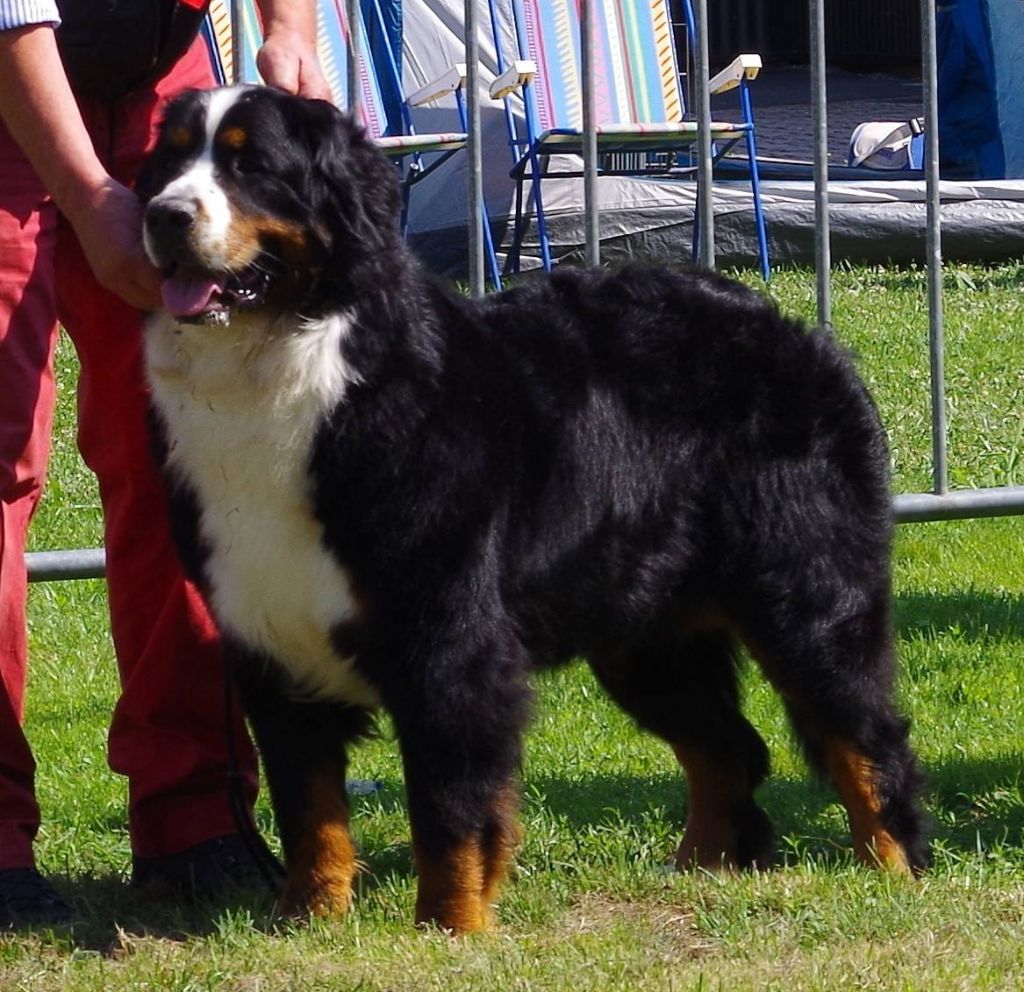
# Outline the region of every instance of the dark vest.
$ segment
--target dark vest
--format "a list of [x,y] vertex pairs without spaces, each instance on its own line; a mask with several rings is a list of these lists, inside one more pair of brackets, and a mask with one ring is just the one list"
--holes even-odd
[[189,47],[199,31],[209,0],[57,0],[62,20],[56,33],[59,50],[72,87],[77,95],[112,101],[153,84],[168,72]]

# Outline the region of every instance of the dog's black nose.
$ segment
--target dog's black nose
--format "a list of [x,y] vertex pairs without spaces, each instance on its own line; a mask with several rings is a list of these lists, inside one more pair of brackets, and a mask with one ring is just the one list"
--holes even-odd
[[146,208],[144,217],[146,250],[154,264],[163,267],[175,262],[186,261],[191,254],[190,243],[198,213],[198,208],[194,201],[186,198],[170,197],[152,200]]
[[180,232],[193,224],[196,216],[196,205],[190,200],[173,198],[152,201],[148,206],[145,213],[145,222],[150,232],[154,234],[161,232]]

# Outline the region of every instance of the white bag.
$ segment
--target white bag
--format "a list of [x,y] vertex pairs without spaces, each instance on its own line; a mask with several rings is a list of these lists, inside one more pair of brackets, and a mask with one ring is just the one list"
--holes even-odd
[[920,167],[918,147],[911,147],[916,138],[923,138],[923,120],[917,118],[904,122],[870,122],[859,124],[854,130],[850,140],[849,165],[854,167],[859,166],[882,170],[904,170]]

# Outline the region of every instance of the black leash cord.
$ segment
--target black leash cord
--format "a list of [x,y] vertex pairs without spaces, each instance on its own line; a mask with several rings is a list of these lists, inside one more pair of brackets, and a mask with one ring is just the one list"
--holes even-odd
[[233,683],[225,660],[224,671],[225,730],[228,760],[228,791],[229,803],[238,833],[271,892],[276,896],[286,875],[286,869],[269,848],[259,831],[246,801],[244,785],[232,730],[235,711]]

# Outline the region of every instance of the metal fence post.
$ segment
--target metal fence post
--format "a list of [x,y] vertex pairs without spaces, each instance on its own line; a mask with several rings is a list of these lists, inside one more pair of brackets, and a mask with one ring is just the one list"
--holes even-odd
[[827,88],[826,65],[824,0],[810,0],[809,12],[810,20],[811,83],[814,148],[815,257],[818,322],[822,327],[830,327],[832,323],[831,302],[831,266],[828,178]]
[[467,152],[469,169],[468,184],[468,198],[469,287],[472,297],[482,297],[485,288],[484,263],[482,152],[480,131],[481,127],[479,88],[479,72],[480,56],[478,26],[478,0],[465,0],[464,8],[465,52],[467,68],[466,85],[466,100],[468,124]]
[[242,72],[242,48],[244,33],[241,29],[243,6],[242,0],[230,0],[231,38],[231,57],[232,61],[230,75],[226,82],[230,84],[237,84],[241,78]]
[[695,96],[698,133],[698,164],[697,221],[700,233],[698,260],[701,266],[712,270],[715,265],[714,215],[713,204],[713,181],[709,71],[707,0],[694,0],[696,49],[695,53]]
[[600,265],[600,240],[597,177],[597,145],[594,88],[595,59],[594,0],[582,0],[580,5],[582,62],[581,85],[583,124],[584,221],[585,235],[585,261],[589,266]]
[[346,65],[346,77],[347,111],[356,121],[361,120],[359,94],[360,88],[359,65],[361,39],[358,27],[361,22],[360,0],[345,0],[345,10],[347,23],[349,27],[347,42],[348,46],[348,57]]
[[933,487],[935,494],[945,494],[948,490],[948,464],[944,356],[944,341],[938,117],[936,25],[936,0],[921,0],[922,56],[922,72],[925,108],[926,182],[927,217],[926,222],[926,239],[932,431]]

